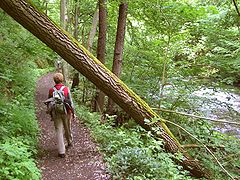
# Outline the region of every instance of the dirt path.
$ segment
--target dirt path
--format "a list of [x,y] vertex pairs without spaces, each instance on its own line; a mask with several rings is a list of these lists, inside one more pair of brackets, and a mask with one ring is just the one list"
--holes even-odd
[[36,94],[36,112],[40,127],[41,131],[39,142],[39,146],[38,165],[42,172],[42,179],[45,180],[101,180],[110,179],[110,176],[106,173],[105,166],[102,160],[101,156],[97,150],[97,146],[91,139],[89,130],[81,123],[73,122],[72,126],[74,142],[74,146],[67,150],[66,155],[64,159],[58,157],[55,134],[54,129],[53,123],[50,119],[49,115],[45,114],[46,108],[43,102],[47,97],[48,92],[49,88],[53,86],[53,81],[52,79],[53,73],[49,73],[38,80]]

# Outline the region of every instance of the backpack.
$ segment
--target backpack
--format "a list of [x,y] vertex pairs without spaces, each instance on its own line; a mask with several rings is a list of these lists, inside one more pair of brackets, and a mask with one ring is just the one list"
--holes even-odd
[[67,114],[67,111],[65,105],[65,98],[63,90],[65,87],[66,86],[62,86],[58,91],[54,86],[53,88],[54,92],[53,90],[53,95],[51,104],[52,108],[51,109],[53,113],[58,114]]

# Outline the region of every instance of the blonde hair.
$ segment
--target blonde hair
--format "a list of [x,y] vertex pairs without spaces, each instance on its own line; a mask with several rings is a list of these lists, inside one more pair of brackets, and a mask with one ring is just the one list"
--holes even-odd
[[54,82],[57,84],[62,83],[64,79],[63,74],[61,73],[55,73],[53,77]]

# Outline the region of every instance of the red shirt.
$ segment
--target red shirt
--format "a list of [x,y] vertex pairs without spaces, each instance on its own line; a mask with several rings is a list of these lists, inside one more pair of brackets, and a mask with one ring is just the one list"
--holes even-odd
[[[67,99],[69,96],[69,92],[67,87],[66,87],[63,89],[64,95]],[[56,84],[54,87],[58,90],[60,90],[61,87],[65,85],[63,84]],[[49,93],[49,97],[50,99],[53,95],[54,89],[52,88],[50,88]]]
[[[65,88],[63,90],[65,98],[70,100],[71,103],[72,101],[70,98],[69,93],[69,89],[65,86]],[[48,98],[51,98],[53,95],[54,90],[55,89],[51,88],[50,87],[49,92]],[[72,107],[66,106],[67,110],[68,113],[73,112],[73,105],[71,104],[69,105]],[[56,84],[54,87],[58,90],[60,90],[61,87],[65,85],[64,84]]]

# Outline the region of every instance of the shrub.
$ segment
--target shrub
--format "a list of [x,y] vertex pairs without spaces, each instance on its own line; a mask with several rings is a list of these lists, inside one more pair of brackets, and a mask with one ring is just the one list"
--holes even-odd
[[29,150],[31,147],[21,142],[22,138],[14,138],[10,139],[7,139],[0,144],[0,169],[1,179],[39,179],[40,175],[40,172],[35,163],[35,160],[31,158],[32,154]]
[[79,118],[83,120],[87,126],[91,129],[94,139],[99,143],[100,149],[104,156],[104,158],[108,165],[108,170],[112,175],[114,179],[173,179],[193,179],[188,176],[188,172],[182,170],[182,167],[175,164],[172,160],[173,154],[165,153],[162,147],[164,143],[160,140],[156,140],[152,137],[151,133],[148,133],[143,129],[137,125],[127,128],[122,127],[120,128],[116,128],[112,127],[112,120],[104,124],[100,124],[100,116],[96,113],[90,113],[85,107],[81,106],[76,108]]

